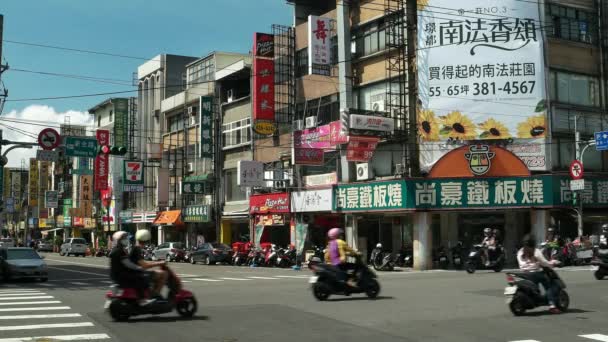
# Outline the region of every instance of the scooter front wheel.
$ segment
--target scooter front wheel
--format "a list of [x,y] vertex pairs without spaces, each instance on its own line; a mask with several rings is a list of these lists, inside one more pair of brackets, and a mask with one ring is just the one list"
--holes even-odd
[[320,301],[324,301],[328,299],[331,293],[330,289],[326,284],[317,282],[313,286],[313,293],[316,299]]
[[466,272],[470,274],[471,274],[475,273],[476,269],[475,264],[474,264],[471,262],[467,262],[465,266],[466,268]]
[[561,311],[566,311],[568,308],[570,303],[570,299],[568,294],[566,291],[562,290],[561,290],[558,296],[558,299],[556,305]]
[[603,280],[604,276],[605,278],[605,273],[603,272],[601,268],[600,268],[594,272],[594,275],[597,280]]
[[368,298],[373,299],[377,298],[380,292],[380,286],[379,282],[375,279],[371,279],[369,282],[367,287],[365,291]]
[[509,304],[509,308],[512,313],[516,316],[521,316],[525,314],[526,310],[524,300],[521,296],[516,294],[513,298]]
[[180,301],[176,304],[176,309],[179,315],[183,317],[191,317],[196,313],[197,309],[197,303],[196,298],[192,297],[191,298],[187,298]]

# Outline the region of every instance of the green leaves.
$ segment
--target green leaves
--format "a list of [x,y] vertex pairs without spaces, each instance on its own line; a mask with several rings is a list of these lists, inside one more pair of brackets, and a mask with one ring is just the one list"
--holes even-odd
[[535,112],[544,112],[546,109],[546,100],[542,99],[544,100],[539,101],[535,109]]

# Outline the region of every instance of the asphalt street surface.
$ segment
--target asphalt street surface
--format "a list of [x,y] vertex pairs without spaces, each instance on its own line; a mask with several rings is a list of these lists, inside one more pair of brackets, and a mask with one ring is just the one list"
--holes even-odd
[[506,285],[505,274],[483,271],[470,275],[462,271],[396,272],[378,272],[382,289],[378,300],[370,300],[361,295],[333,296],[326,302],[318,302],[312,295],[308,282],[309,270],[273,269],[224,266],[209,266],[172,263],[172,268],[182,276],[185,288],[194,292],[199,304],[198,312],[193,319],[182,319],[175,313],[158,316],[141,316],[124,323],[114,322],[103,309],[104,295],[109,285],[108,258],[61,257],[56,254],[46,254],[50,277],[46,283],[16,281],[9,283],[0,283],[0,342],[18,341],[89,340],[114,341],[214,341],[226,342],[249,341],[366,341],[502,341],[542,341],[608,341],[608,280],[596,281],[590,267],[566,268],[559,271],[568,286],[572,307],[566,314],[549,315],[543,307],[524,317],[514,317],[506,306],[503,294]]

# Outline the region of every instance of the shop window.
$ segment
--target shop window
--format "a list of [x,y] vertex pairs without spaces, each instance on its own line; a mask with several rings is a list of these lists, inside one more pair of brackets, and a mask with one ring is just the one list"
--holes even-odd
[[309,100],[305,103],[299,103],[296,107],[296,118],[303,119],[310,116],[317,117],[317,125],[323,125],[339,119],[339,103],[337,94],[332,95],[321,98]]
[[[572,162],[575,158],[575,147],[573,138],[560,137],[556,138],[553,138],[552,144],[553,158],[553,163],[556,169],[561,170],[567,170]],[[585,170],[594,171],[602,171],[602,155],[600,151],[596,151],[593,147],[587,149],[583,157],[583,162]]]
[[562,6],[555,4],[548,4],[546,8],[547,22],[550,23],[547,30],[547,34],[551,37],[590,44],[597,44],[598,27],[595,13],[570,7]]
[[225,189],[226,197],[226,202],[237,201],[242,201],[247,200],[247,194],[245,189],[240,187],[237,183],[237,169],[225,170],[225,177],[226,191]]
[[550,92],[551,98],[555,101],[566,104],[572,104],[593,107],[598,107],[600,104],[599,89],[599,82],[598,78],[585,75],[558,71],[552,70],[550,76]]
[[228,123],[222,125],[222,131],[223,147],[226,148],[240,146],[247,143],[251,142],[251,119],[249,118],[244,119]]
[[353,35],[353,40],[356,57],[363,57],[386,49],[386,33],[385,18],[380,19],[364,25],[357,29]]
[[[356,102],[359,109],[377,112],[385,112],[388,106],[387,101],[387,82],[380,82],[361,87],[355,91]],[[399,84],[392,84],[393,93],[398,94],[404,92],[399,92]],[[396,104],[399,101],[395,101]]]
[[215,75],[214,76],[215,67],[213,58],[208,58],[208,59],[200,61],[192,65],[187,68],[187,84],[188,88],[214,79]]
[[577,110],[568,108],[554,107],[552,112],[553,116],[552,121],[552,130],[555,132],[568,132],[573,134],[575,130],[575,120],[578,120],[576,127],[581,134],[591,135],[598,131],[608,129],[608,117],[602,113]]

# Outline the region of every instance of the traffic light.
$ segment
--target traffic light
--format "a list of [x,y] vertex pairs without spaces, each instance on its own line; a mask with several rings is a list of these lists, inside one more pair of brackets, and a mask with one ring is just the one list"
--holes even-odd
[[121,156],[126,154],[127,152],[127,148],[123,146],[116,146],[102,145],[98,147],[98,154],[102,154],[117,155]]
[[578,203],[578,196],[579,196],[578,192],[573,192],[572,195],[572,202],[573,206],[575,206],[576,207]]

